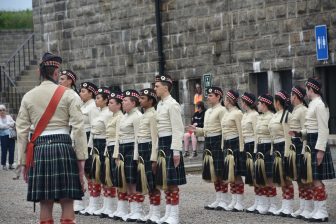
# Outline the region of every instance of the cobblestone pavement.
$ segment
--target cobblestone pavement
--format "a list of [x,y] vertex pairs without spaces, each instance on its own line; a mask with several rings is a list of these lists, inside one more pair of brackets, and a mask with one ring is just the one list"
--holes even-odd
[[[266,216],[244,213],[240,213],[217,211],[207,211],[202,207],[214,199],[213,185],[202,182],[200,174],[188,174],[188,184],[181,187],[180,223],[195,223],[199,224],[204,223],[285,223],[304,223],[303,221],[289,218],[285,218],[270,216]],[[6,224],[13,223],[38,223],[39,207],[37,203],[36,207],[36,212],[33,214],[33,203],[26,202],[26,184],[21,180],[12,180],[14,173],[10,171],[6,171],[0,170],[0,193],[1,197],[0,210],[0,223]],[[331,181],[326,181],[327,190],[329,194],[328,207],[330,223],[336,223],[336,180]],[[122,223],[107,219],[101,219],[97,217],[88,217],[77,215],[77,223],[83,224],[102,223]],[[253,198],[253,193],[252,188],[247,187],[245,200],[247,205],[252,204]],[[57,203],[54,208],[54,216],[55,220],[59,220],[60,216],[60,207]],[[280,189],[278,188],[278,197],[280,203]],[[146,200],[146,210],[148,209],[147,198]],[[299,205],[296,201],[295,208]],[[164,210],[162,205],[162,215]],[[297,198],[297,193],[295,197]]]

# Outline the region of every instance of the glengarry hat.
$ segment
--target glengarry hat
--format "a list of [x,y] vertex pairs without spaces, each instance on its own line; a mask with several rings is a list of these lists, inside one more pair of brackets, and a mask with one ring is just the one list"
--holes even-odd
[[320,91],[322,86],[320,82],[315,79],[311,78],[309,78],[306,83],[307,88],[308,87],[311,87],[312,88],[318,92]]
[[136,90],[130,89],[131,90],[127,90],[122,93],[123,97],[134,97],[138,99],[140,95],[139,94]]
[[281,90],[275,94],[276,96],[280,97],[283,101],[288,102],[290,101],[289,95],[283,90]]
[[90,91],[96,95],[97,93],[97,86],[94,84],[90,82],[84,82],[80,84],[80,88],[84,88]]
[[255,104],[256,100],[256,98],[254,94],[246,92],[244,92],[244,93],[241,97],[241,98],[247,105],[251,105]]
[[100,87],[99,89],[98,87],[97,94],[97,95],[100,94],[104,95],[108,97],[110,96],[110,91],[108,87]]
[[239,93],[238,92],[231,89],[232,90],[229,90],[226,94],[227,98],[228,97],[235,102],[237,102],[239,98]]
[[173,80],[172,79],[169,75],[165,74],[166,75],[157,75],[155,78],[155,82],[166,82],[171,84],[171,85],[173,84]]
[[223,96],[223,92],[221,88],[219,87],[218,87],[212,86],[214,87],[210,87],[206,89],[206,93],[208,94],[212,94],[212,93],[220,95],[221,97]]
[[264,95],[259,96],[258,100],[263,103],[270,105],[274,104],[273,103],[273,97],[271,95],[267,94],[262,94]]
[[145,89],[140,90],[140,96],[144,96],[143,95],[151,97],[157,101],[157,96],[155,91],[153,90],[155,89],[147,88]]
[[40,67],[52,67],[59,68],[62,62],[62,58],[61,57],[48,52],[47,52],[42,56],[42,60],[40,64]]
[[117,99],[122,101],[123,99],[124,98],[122,93],[120,92],[111,92],[109,98],[110,99]]
[[75,73],[73,71],[69,70],[63,70],[61,73],[61,75],[65,75],[71,79],[74,85],[76,83],[77,77]]
[[299,86],[295,86],[292,88],[292,92],[296,94],[300,99],[304,99],[304,98],[306,95],[306,90],[303,88]]

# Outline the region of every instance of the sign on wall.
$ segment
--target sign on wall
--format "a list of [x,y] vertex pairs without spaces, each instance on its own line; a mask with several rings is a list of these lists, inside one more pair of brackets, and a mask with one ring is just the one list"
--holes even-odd
[[205,73],[207,74],[203,74],[203,86],[204,96],[207,97],[206,89],[212,86],[212,74],[210,73]]
[[328,47],[327,30],[327,26],[325,25],[317,25],[319,26],[315,26],[315,32],[316,50],[316,54],[317,60],[328,60]]

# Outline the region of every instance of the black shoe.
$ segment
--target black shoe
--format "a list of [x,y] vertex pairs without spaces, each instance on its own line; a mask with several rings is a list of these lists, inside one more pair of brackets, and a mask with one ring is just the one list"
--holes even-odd
[[16,169],[12,166],[14,165],[9,165],[9,169],[11,170]]
[[137,219],[131,219],[129,218],[125,221],[128,222],[137,222]]
[[109,216],[107,214],[101,213],[100,216],[100,218],[108,218]]
[[207,210],[215,210],[217,208],[210,207],[207,205],[203,207]]
[[197,151],[193,151],[192,156],[193,157],[197,157],[198,153],[197,155]]
[[184,154],[184,157],[189,157],[190,155],[188,151],[187,150]]
[[310,222],[328,222],[328,217],[320,219],[315,219],[311,218],[307,220]]

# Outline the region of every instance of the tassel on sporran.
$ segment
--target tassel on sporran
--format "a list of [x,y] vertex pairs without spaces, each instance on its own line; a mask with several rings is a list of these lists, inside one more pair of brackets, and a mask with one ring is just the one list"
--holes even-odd
[[139,156],[137,168],[137,179],[136,188],[137,192],[141,192],[143,195],[148,194],[148,186],[147,177],[146,175],[144,161],[142,157],[140,156]]
[[245,184],[247,184],[251,186],[255,185],[254,184],[254,171],[253,156],[250,154],[252,153],[246,152],[246,171]]
[[105,173],[104,171],[105,175],[105,185],[109,186],[107,187],[111,187],[113,186],[112,182],[111,167],[110,161],[111,162],[109,157],[109,153],[106,152],[105,155]]
[[223,180],[228,183],[234,183],[235,180],[235,176],[234,172],[235,164],[233,152],[231,149],[227,149],[227,154],[224,160],[223,176]]
[[101,164],[100,160],[99,153],[98,149],[94,147],[92,150],[92,162],[90,174],[90,179],[94,180],[96,183],[100,183],[100,168]]
[[284,181],[283,171],[282,160],[281,153],[279,151],[275,151],[274,153],[274,157],[273,170],[273,183],[277,185],[278,186],[284,186],[285,182]]
[[260,152],[258,152],[256,156],[255,167],[255,172],[256,186],[261,187],[265,187],[267,182],[266,170],[265,168],[264,155]]
[[205,149],[203,161],[202,172],[202,179],[206,181],[206,182],[210,182],[212,183],[216,181],[216,178],[214,166],[212,154],[210,150],[206,149]]
[[163,190],[166,190],[167,188],[167,178],[166,161],[166,156],[163,150],[160,150],[159,152],[157,164],[156,179],[156,185]]
[[312,163],[311,152],[311,148],[307,145],[306,144],[304,152],[303,165],[301,171],[301,177],[302,183],[307,184],[309,184],[313,182],[312,171]]
[[297,179],[296,159],[296,148],[294,144],[291,144],[289,148],[289,153],[287,158],[286,159],[286,164],[285,170],[286,172],[286,176],[288,180],[293,181]]
[[127,187],[125,174],[124,163],[124,159],[123,155],[119,153],[119,162],[117,168],[117,183],[118,191],[122,193],[126,193],[127,191]]

